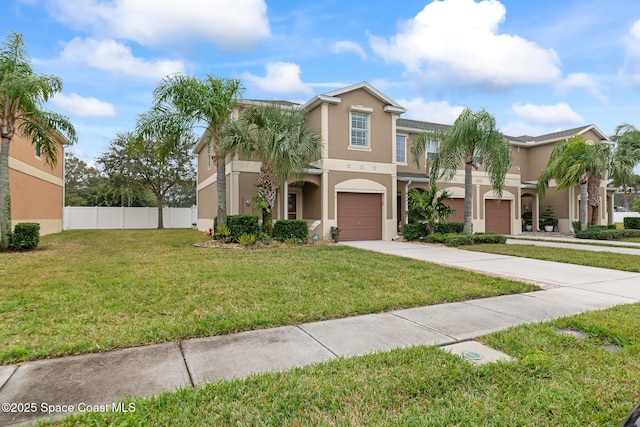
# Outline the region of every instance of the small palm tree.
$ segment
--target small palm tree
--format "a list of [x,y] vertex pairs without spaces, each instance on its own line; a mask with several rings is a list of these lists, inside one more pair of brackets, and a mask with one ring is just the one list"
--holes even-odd
[[409,190],[408,195],[409,208],[408,213],[409,222],[416,222],[425,224],[429,233],[434,233],[436,223],[446,220],[447,217],[456,211],[448,205],[443,202],[450,197],[450,193],[443,191],[439,194],[436,185],[431,185],[427,190],[415,189]]
[[1,138],[0,159],[0,248],[8,248],[11,229],[11,216],[8,159],[10,145],[17,131],[31,140],[49,165],[55,166],[57,159],[57,143],[53,136],[55,132],[61,133],[69,143],[74,143],[77,137],[73,126],[66,117],[42,109],[42,104],[62,90],[62,81],[58,77],[33,73],[31,60],[21,34],[12,31],[0,50],[0,134]]
[[272,221],[272,213],[280,183],[294,176],[302,176],[309,163],[319,159],[321,142],[318,133],[306,126],[306,112],[296,109],[289,109],[273,104],[250,106],[244,110],[240,120],[230,121],[225,128],[224,149],[262,163],[257,180],[258,197],[263,216],[263,231],[271,235]]
[[216,166],[217,210],[217,222],[219,226],[226,225],[226,178],[225,169],[227,152],[221,146],[223,125],[229,118],[243,90],[240,80],[213,77],[209,75],[204,78],[183,75],[178,73],[165,77],[154,91],[154,102],[150,111],[140,116],[136,127],[137,139],[140,145],[145,138],[158,141],[157,149],[162,157],[172,153],[185,135],[190,134],[196,126],[204,125],[203,137],[212,148],[211,153]]
[[561,142],[553,149],[546,167],[538,178],[537,189],[540,196],[544,197],[551,179],[556,179],[558,190],[566,189],[577,183],[580,187],[580,202],[579,214],[582,231],[588,227],[588,208],[589,202],[588,189],[589,179],[598,182],[608,167],[610,151],[608,146],[600,142],[586,141],[582,135],[576,135]]
[[506,175],[511,165],[511,149],[506,137],[497,129],[495,118],[484,109],[474,114],[469,108],[465,108],[449,130],[444,132],[419,134],[415,139],[411,148],[411,152],[416,165],[420,166],[420,159],[424,156],[429,140],[435,139],[440,141],[438,154],[434,157],[430,170],[430,181],[435,183],[439,177],[450,181],[459,169],[460,165],[464,164],[465,177],[464,218],[464,233],[472,235],[472,202],[473,198],[472,183],[472,169],[478,169],[479,163],[484,166],[493,187],[499,198],[501,198],[505,183]]

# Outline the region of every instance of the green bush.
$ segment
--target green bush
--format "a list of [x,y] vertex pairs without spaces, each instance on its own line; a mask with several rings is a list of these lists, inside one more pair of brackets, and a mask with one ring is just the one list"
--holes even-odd
[[477,233],[472,236],[474,244],[502,244],[506,243],[507,238],[503,235],[492,233]]
[[404,239],[408,241],[418,240],[419,239],[425,237],[428,233],[424,224],[418,223],[407,223],[409,224],[404,224],[402,230]]
[[238,243],[239,243],[244,246],[250,246],[255,244],[257,239],[257,235],[252,233],[251,234],[247,233],[243,233],[238,239]]
[[257,216],[248,214],[244,214],[240,215],[231,215],[227,216],[227,225],[233,240],[239,242],[239,238],[244,234],[253,234],[257,236],[259,233],[259,225]]
[[640,217],[625,217],[623,221],[624,227],[626,229],[640,229]]
[[443,234],[454,233],[461,234],[464,230],[464,222],[441,222],[436,224],[435,225],[435,232]]
[[581,229],[581,222],[579,221],[572,221],[572,224],[571,222],[574,232],[574,233],[580,231]]
[[274,224],[273,231],[273,238],[282,242],[294,240],[299,243],[305,243],[308,239],[308,225],[306,220],[279,220]]
[[429,243],[444,243],[444,238],[445,240],[446,235],[441,233],[433,233],[426,236],[424,240]]
[[39,243],[39,239],[40,223],[19,223],[15,225],[11,240],[9,247],[14,250],[29,249],[35,249]]
[[216,230],[214,233],[214,239],[220,241],[224,243],[228,243],[232,241],[232,237],[229,229],[228,226],[218,226],[217,228],[216,226]]
[[603,230],[603,226],[592,226],[588,229],[583,231],[576,232],[576,238],[586,239],[609,240],[615,240],[627,238],[631,238],[640,237],[640,230],[633,229],[615,230],[604,228]]
[[445,238],[443,243],[447,246],[451,247],[455,247],[474,244],[474,239],[472,235],[464,234],[447,234]]

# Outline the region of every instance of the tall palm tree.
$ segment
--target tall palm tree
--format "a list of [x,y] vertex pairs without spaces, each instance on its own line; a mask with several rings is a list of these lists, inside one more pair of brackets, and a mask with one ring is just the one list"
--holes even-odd
[[165,77],[154,91],[154,101],[150,110],[139,117],[136,129],[139,145],[147,137],[159,142],[157,148],[161,157],[173,152],[183,136],[190,133],[198,126],[204,126],[203,138],[212,148],[211,153],[217,168],[216,174],[217,198],[217,225],[226,225],[226,178],[225,169],[227,153],[221,147],[223,125],[229,118],[243,90],[240,80],[215,77],[208,75],[204,78],[183,75],[178,73]]
[[319,158],[321,141],[317,132],[306,126],[306,112],[296,109],[289,109],[273,104],[258,106],[250,106],[244,110],[240,120],[229,122],[225,129],[225,149],[262,163],[257,181],[258,191],[263,217],[263,232],[271,234],[272,212],[280,182],[303,174],[308,165]]
[[464,233],[473,234],[472,221],[472,202],[473,198],[472,183],[472,169],[478,169],[478,164],[483,164],[492,185],[499,198],[501,198],[505,183],[506,174],[511,165],[511,149],[506,137],[497,129],[495,118],[484,109],[474,114],[469,108],[465,108],[449,130],[443,132],[418,134],[411,147],[412,156],[417,166],[420,167],[420,160],[424,155],[430,140],[439,140],[439,152],[434,158],[430,170],[430,182],[435,182],[440,178],[451,180],[463,162],[465,175],[464,220]]
[[547,191],[551,178],[556,180],[558,190],[566,189],[577,183],[580,187],[580,205],[579,214],[582,231],[588,227],[588,188],[589,178],[593,181],[599,180],[607,169],[610,151],[608,146],[601,142],[586,141],[582,135],[576,135],[561,142],[553,149],[546,167],[538,178],[537,191],[542,198]]
[[631,187],[635,187],[636,183],[636,176],[633,169],[640,163],[640,131],[635,126],[625,123],[615,127],[615,134],[609,138],[617,144],[612,154],[609,169],[609,175],[613,181],[614,185],[619,186],[624,188],[624,204],[625,210],[629,210],[629,198],[626,190]]
[[57,161],[57,143],[53,136],[55,132],[62,134],[69,143],[74,143],[77,139],[74,127],[66,117],[42,109],[42,104],[46,102],[54,95],[62,90],[62,80],[55,76],[36,74],[31,67],[31,59],[21,34],[11,32],[0,50],[0,134],[1,138],[0,157],[0,248],[8,248],[11,229],[11,216],[8,160],[10,145],[17,131],[29,139],[39,149],[47,164],[53,167]]

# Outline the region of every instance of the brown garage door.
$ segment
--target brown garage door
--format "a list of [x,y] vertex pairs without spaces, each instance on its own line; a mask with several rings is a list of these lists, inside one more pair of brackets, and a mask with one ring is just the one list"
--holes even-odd
[[447,217],[446,222],[464,222],[464,198],[451,198],[445,200],[444,203],[454,209],[455,211],[454,213]]
[[361,240],[382,240],[382,194],[352,193],[337,193],[337,222],[338,226],[341,230],[340,235],[340,240],[346,241]]
[[509,200],[503,200],[497,203],[496,200],[485,200],[485,231],[501,234],[510,234],[511,232],[510,215],[511,217],[510,204]]

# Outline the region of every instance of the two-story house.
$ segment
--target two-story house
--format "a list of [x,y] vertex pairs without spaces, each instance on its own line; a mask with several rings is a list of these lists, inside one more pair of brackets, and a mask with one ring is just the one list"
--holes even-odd
[[64,148],[67,142],[59,133],[53,133],[57,146],[57,161],[54,167],[49,166],[31,141],[17,131],[9,148],[9,181],[10,185],[12,230],[16,223],[27,222],[35,222],[40,224],[40,234],[45,235],[62,231],[63,225],[64,184]]
[[[284,103],[286,108],[302,108],[308,112],[308,125],[319,132],[322,144],[320,160],[309,166],[304,177],[281,185],[274,211],[274,218],[304,219],[308,221],[314,234],[327,235],[333,225],[341,228],[341,240],[388,240],[397,235],[406,219],[407,193],[410,188],[427,188],[429,181],[426,172],[426,158],[418,169],[409,155],[412,138],[417,133],[449,128],[445,125],[398,118],[406,110],[365,81],[351,86],[316,96],[303,105]],[[576,194],[570,191],[564,196],[551,188],[543,203],[537,200],[534,189],[537,175],[544,168],[553,144],[567,136],[556,134],[533,138],[528,137],[508,138],[513,146],[514,162],[507,176],[506,185],[500,203],[482,168],[473,174],[474,194],[473,219],[474,231],[492,231],[507,234],[521,233],[522,229],[520,218],[524,208],[539,211],[547,202],[557,204],[556,211],[563,220],[560,228],[567,230],[578,211],[568,205],[577,201]],[[236,158],[227,158],[227,214],[256,213],[250,200],[256,195],[256,180],[261,163]],[[216,175],[211,148],[202,138],[194,150],[198,155],[198,229],[205,230],[210,228],[217,209]],[[452,195],[449,203],[457,212],[448,220],[461,221],[463,214],[464,176],[462,168],[452,181],[436,183],[440,189],[446,189]],[[607,139],[594,126],[564,132],[584,133],[588,139]],[[437,149],[437,144],[431,144],[426,157]],[[605,209],[602,213],[603,222],[607,218]],[[242,101],[249,104],[260,101]]]

